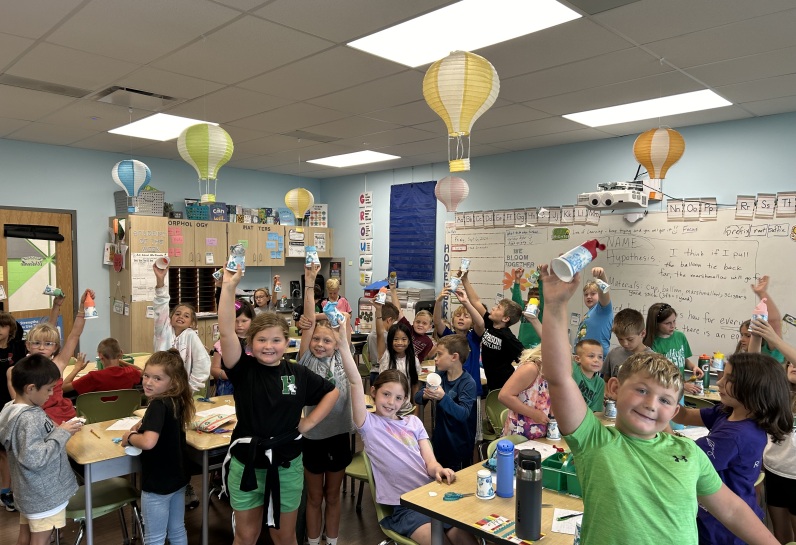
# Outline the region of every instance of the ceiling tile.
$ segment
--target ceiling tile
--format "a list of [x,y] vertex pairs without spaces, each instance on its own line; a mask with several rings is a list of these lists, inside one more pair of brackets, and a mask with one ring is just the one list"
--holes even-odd
[[729,106],[685,114],[681,114],[653,119],[600,127],[603,132],[620,136],[639,134],[654,127],[665,126],[674,128],[711,123],[716,123],[753,117],[739,106]]
[[274,133],[288,132],[320,123],[331,121],[345,117],[344,113],[304,103],[296,103],[281,108],[234,121],[231,125]]
[[31,122],[27,120],[17,119],[13,119],[5,117],[0,117],[0,137],[4,137],[9,134],[29,124]]
[[118,79],[116,85],[123,87],[136,89],[156,94],[183,99],[192,99],[207,93],[211,93],[223,87],[223,84],[166,71],[147,66],[139,69]]
[[551,28],[478,50],[477,53],[488,59],[496,69],[501,80],[523,74],[532,72],[630,47],[632,44],[587,19],[578,19]]
[[716,92],[728,100],[734,103],[740,103],[778,98],[789,96],[796,95],[796,73],[787,75],[763,79],[736,84],[723,86],[716,88]]
[[427,140],[439,136],[428,132],[407,127],[403,127],[388,131],[340,140],[335,142],[336,145],[346,146],[350,146],[359,150],[364,149],[378,149],[387,146],[392,146],[405,143]]
[[391,0],[336,0],[332,2],[319,2],[315,0],[277,0],[254,12],[264,18],[338,43],[347,42],[405,21],[452,3],[454,0],[402,0],[398,2]]
[[230,124],[221,124],[222,128],[228,132],[232,138],[236,146],[241,143],[261,138],[271,133],[268,132],[248,129],[229,125]]
[[35,122],[27,125],[7,136],[9,139],[16,139],[39,143],[57,145],[68,145],[72,143],[88,137],[97,132],[75,127],[56,125]]
[[345,46],[339,46],[332,49],[295,62],[240,83],[240,87],[300,101],[324,95],[405,70],[405,67]]
[[540,119],[548,117],[548,114],[541,112],[520,104],[515,104],[497,108],[493,107],[483,114],[476,122],[474,126],[474,130],[481,131],[485,129],[522,122]]
[[[182,161],[182,159],[178,152],[176,139],[164,142],[151,142],[138,148],[134,148],[133,155],[139,155],[145,157],[149,156]],[[196,182],[195,178],[191,177],[191,181]]]
[[788,47],[796,46],[796,34],[792,31],[796,23],[796,9],[786,11],[782,11],[775,14],[756,18],[649,43],[647,47],[655,54],[660,56],[680,68],[685,68]]
[[444,136],[394,145],[390,145],[378,148],[378,151],[385,153],[396,155],[400,157],[407,157],[437,152],[445,153],[447,158],[447,150],[446,146],[447,140]]
[[[46,38],[48,42],[139,64],[146,64],[192,41],[197,37],[240,16],[239,12],[206,0],[137,0],[133,2],[125,0],[102,0],[90,2]],[[157,35],[157,40],[148,38]]]
[[369,112],[365,116],[383,121],[400,124],[405,126],[434,121],[440,119],[437,115],[428,105],[424,100],[420,100],[414,102],[380,110]]
[[151,112],[140,110],[133,110],[132,115],[127,107],[113,105],[88,99],[80,99],[49,115],[42,117],[40,121],[51,124],[62,125],[71,125],[96,132],[109,130],[130,123],[131,117],[135,121],[150,116]]
[[239,145],[236,144],[236,150],[240,148],[243,152],[258,155],[266,155],[289,150],[296,150],[296,160],[298,161],[299,154],[301,149],[315,145],[316,141],[302,140],[281,135],[273,135],[244,142]]
[[135,64],[46,43],[40,43],[5,72],[14,75],[69,86],[93,90],[98,90],[110,84],[122,76],[138,68]]
[[135,158],[138,153],[131,151],[144,145],[151,141],[136,138],[132,138],[132,147],[131,144],[131,137],[103,132],[102,132],[71,144],[72,147],[126,154]]
[[672,71],[671,67],[660,62],[648,53],[638,48],[630,48],[512,78],[501,83],[501,97],[517,102],[525,102],[532,100],[599,86],[617,83],[666,72]]
[[530,101],[525,105],[553,115],[560,115],[618,105],[704,89],[701,85],[679,72],[668,72],[668,73],[625,82],[618,84],[602,86],[593,88]]
[[229,122],[288,105],[291,101],[236,87],[228,87],[215,92],[178,105],[168,110],[170,114],[222,123]]
[[413,70],[407,71],[362,84],[358,86],[307,101],[312,104],[355,114],[362,114],[414,101],[422,97],[422,88],[423,74]]
[[200,40],[153,63],[155,67],[179,73],[226,83],[233,84],[330,47],[331,43],[252,16],[246,16]]
[[75,101],[76,99],[49,93],[28,90],[4,85],[0,85],[0,117],[29,120],[36,120],[65,106]]
[[502,143],[500,145],[508,150],[515,151],[553,146],[585,141],[602,139],[606,138],[606,133],[590,128],[585,128],[572,131],[529,137]]
[[0,32],[31,38],[38,38],[60,22],[65,17],[85,0],[66,0],[55,2],[48,0],[26,0],[22,2],[13,2],[13,7],[8,6],[4,9],[0,18]]
[[642,44],[723,25],[746,19],[793,8],[793,2],[789,0],[760,0],[751,2],[747,0],[698,1],[690,0],[642,0],[622,7],[598,14],[594,18],[598,21]]
[[216,0],[217,3],[225,5],[230,7],[236,9],[243,11],[249,11],[268,3],[267,1],[261,0]]
[[796,46],[767,52],[689,68],[687,72],[699,80],[712,87],[717,87],[725,85],[789,74],[796,73]]
[[0,71],[17,57],[34,43],[33,40],[7,34],[0,33]]
[[541,119],[477,131],[473,131],[471,139],[481,143],[491,144],[546,134],[570,131],[579,129],[583,127],[582,125],[561,117],[548,117],[544,119]]
[[744,103],[740,106],[749,111],[758,116],[763,116],[783,113],[796,111],[796,95],[766,100],[762,100]]
[[373,134],[400,128],[400,125],[384,122],[359,116],[353,116],[326,123],[307,127],[308,132],[339,138],[349,138]]

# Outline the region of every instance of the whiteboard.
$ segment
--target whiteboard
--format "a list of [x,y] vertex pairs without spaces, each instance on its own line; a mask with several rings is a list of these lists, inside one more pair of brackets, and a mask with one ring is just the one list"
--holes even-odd
[[[521,267],[530,271],[587,240],[596,238],[607,247],[591,265],[605,267],[609,281],[614,313],[629,307],[640,311],[646,318],[648,307],[657,302],[669,303],[678,312],[677,327],[686,335],[695,356],[716,351],[732,353],[737,342],[739,324],[750,317],[757,300],[749,285],[765,274],[771,277],[769,291],[783,314],[796,314],[791,278],[796,272],[796,231],[794,218],[736,220],[734,210],[720,210],[716,221],[669,221],[665,213],[650,213],[639,222],[631,224],[620,215],[603,215],[597,225],[568,225],[481,229],[457,229],[450,225],[446,231],[445,258],[445,282],[458,270],[462,256],[471,259],[469,279],[488,309],[497,297],[510,297],[511,269]],[[580,296],[575,296],[569,304],[571,336],[586,309]],[[786,338],[796,336],[786,323],[782,331]],[[589,268],[582,282],[591,277]]]

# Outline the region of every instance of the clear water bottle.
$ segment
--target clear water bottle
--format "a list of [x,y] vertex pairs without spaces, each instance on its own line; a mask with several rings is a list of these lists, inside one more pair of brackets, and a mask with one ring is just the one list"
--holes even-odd
[[501,497],[508,498],[514,496],[514,445],[511,441],[503,439],[498,442],[496,451],[497,453],[497,487],[496,494]]
[[541,538],[542,483],[541,455],[536,449],[520,450],[517,470],[516,489],[516,508],[515,512],[516,530],[516,536],[525,541],[535,541]]

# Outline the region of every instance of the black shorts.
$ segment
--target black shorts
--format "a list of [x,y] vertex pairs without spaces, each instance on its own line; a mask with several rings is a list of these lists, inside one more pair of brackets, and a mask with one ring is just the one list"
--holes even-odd
[[324,439],[314,440],[302,437],[303,460],[304,468],[311,473],[316,474],[343,471],[350,464],[352,459],[350,433],[344,433]]
[[796,490],[796,480],[786,478],[771,472],[765,468],[765,478],[764,483],[765,489],[766,503],[770,506],[789,509],[788,510],[791,515],[796,515],[796,493],[793,492]]

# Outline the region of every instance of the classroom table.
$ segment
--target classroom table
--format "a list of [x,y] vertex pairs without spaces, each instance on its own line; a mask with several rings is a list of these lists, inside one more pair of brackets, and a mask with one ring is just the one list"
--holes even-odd
[[711,387],[709,390],[705,391],[701,394],[687,394],[689,393],[683,394],[687,401],[690,398],[698,399],[707,400],[717,403],[721,402],[721,399],[717,389],[715,387]]
[[85,425],[68,441],[66,446],[68,456],[84,467],[86,528],[86,539],[87,545],[93,545],[92,492],[92,483],[115,477],[136,473],[141,470],[140,457],[126,455],[121,445],[113,442],[112,439],[123,436],[124,430],[105,430],[118,420],[114,420]]
[[[96,360],[88,362],[84,368],[76,375],[75,379],[85,376],[88,372],[94,371],[98,369]],[[134,365],[140,369],[143,370],[147,361],[150,358],[151,354],[147,354],[145,355],[134,357]],[[74,365],[67,365],[62,374],[62,378],[67,378],[74,368]]]
[[[483,500],[473,496],[465,497],[455,501],[444,501],[443,497],[446,492],[469,493],[475,492],[477,471],[484,468],[481,462],[456,472],[456,481],[451,485],[433,482],[401,495],[400,504],[432,517],[432,545],[443,545],[443,522],[466,530],[493,543],[510,545],[511,542],[481,529],[476,522],[490,515],[498,515],[515,520],[515,497],[503,498],[495,496],[492,500]],[[569,534],[554,533],[551,531],[554,509],[546,506],[542,511],[542,532],[545,536],[542,543],[553,545],[571,545],[574,537]],[[543,489],[542,502],[559,508],[582,511],[584,506],[581,498]],[[437,496],[431,497],[428,492],[435,492]]]

